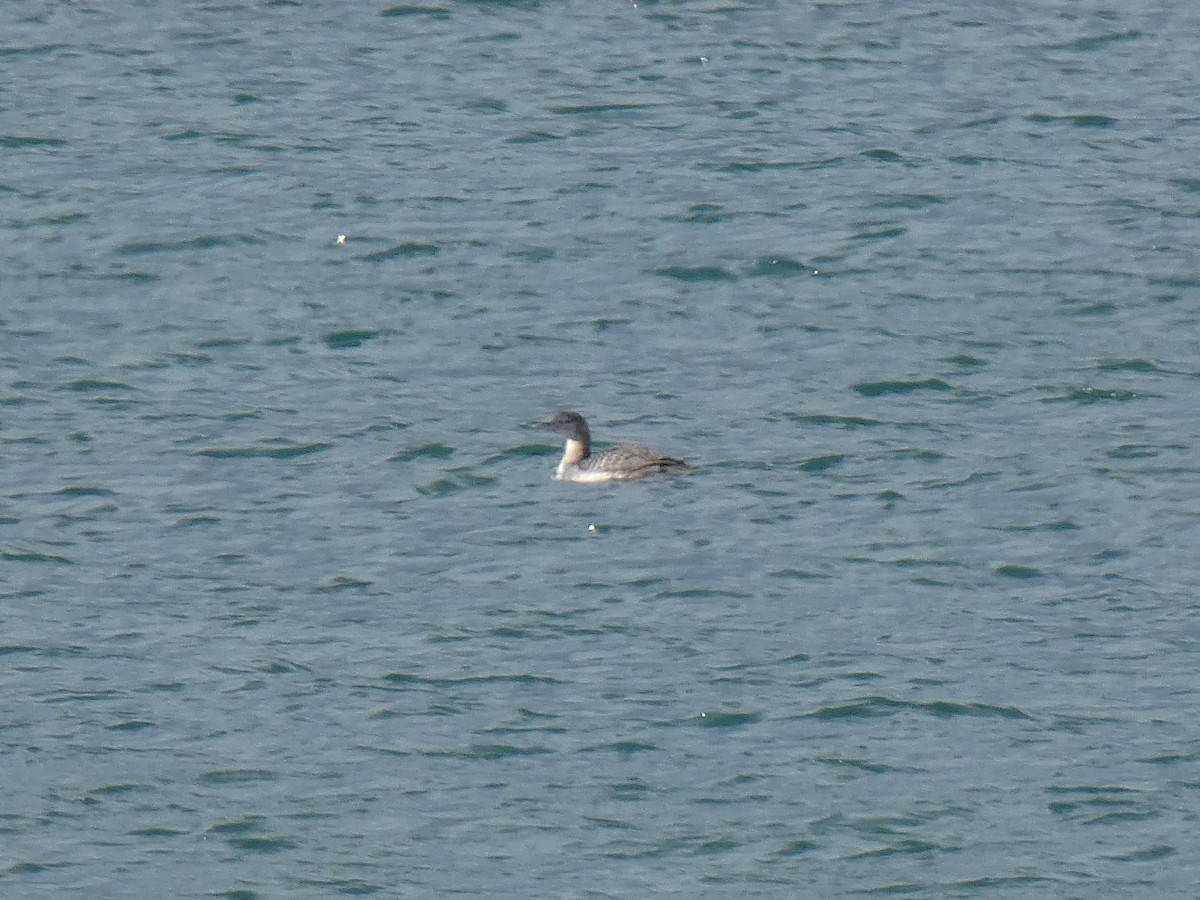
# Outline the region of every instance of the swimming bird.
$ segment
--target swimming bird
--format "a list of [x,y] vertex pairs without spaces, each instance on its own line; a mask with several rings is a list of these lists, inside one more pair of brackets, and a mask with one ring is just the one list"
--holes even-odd
[[639,444],[624,444],[592,454],[590,430],[586,421],[578,412],[560,411],[547,421],[539,423],[536,427],[554,431],[566,438],[565,450],[554,475],[559,480],[578,482],[600,482],[634,480],[657,474],[688,474],[695,471],[681,460],[666,456]]

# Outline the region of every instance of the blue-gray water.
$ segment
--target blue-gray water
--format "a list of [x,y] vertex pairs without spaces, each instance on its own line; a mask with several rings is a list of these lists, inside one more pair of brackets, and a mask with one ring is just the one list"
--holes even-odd
[[[28,898],[645,897],[1195,898],[1200,877],[1200,569],[1200,178],[1195,5],[1183,3],[813,4],[780,0],[182,4],[116,4],[7,0],[0,20],[0,896]],[[690,479],[594,488],[554,483],[552,438],[522,426],[562,407],[585,412],[599,441],[639,440],[700,466]]]

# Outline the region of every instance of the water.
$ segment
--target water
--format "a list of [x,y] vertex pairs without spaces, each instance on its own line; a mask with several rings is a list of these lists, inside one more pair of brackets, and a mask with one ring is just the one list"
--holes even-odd
[[[0,718],[5,787],[0,812],[0,893],[16,897],[1076,897],[1194,897],[1197,879],[1200,472],[1195,459],[1200,221],[1193,9],[1165,3],[928,9],[766,2],[286,4],[130,8],[19,1],[0,10]],[[551,481],[557,447],[523,425],[561,408],[583,410],[599,441],[640,440],[701,467],[688,479],[590,489]]]

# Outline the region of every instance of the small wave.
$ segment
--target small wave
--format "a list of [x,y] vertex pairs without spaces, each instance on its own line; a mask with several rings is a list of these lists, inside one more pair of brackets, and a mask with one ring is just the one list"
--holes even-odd
[[398,672],[385,675],[382,680],[389,685],[403,687],[416,685],[438,687],[449,687],[472,684],[511,683],[527,685],[548,684],[562,684],[562,680],[551,677],[523,674],[503,674],[473,675],[454,677],[439,677],[423,676],[410,673]]
[[434,256],[440,253],[440,249],[437,245],[414,242],[408,242],[394,245],[380,250],[363,254],[359,258],[368,262],[381,262],[396,259],[430,256]]
[[194,455],[218,459],[249,459],[260,458],[284,460],[329,450],[333,445],[326,442],[314,442],[306,444],[289,444],[278,446],[220,447],[203,448],[194,452]]
[[870,397],[875,397],[896,394],[902,394],[920,391],[949,391],[953,390],[952,386],[943,380],[935,378],[920,380],[894,380],[871,382],[864,382],[853,385],[853,390],[863,396]]
[[655,600],[700,599],[719,599],[724,598],[728,599],[747,600],[752,598],[752,594],[714,588],[685,588],[662,591],[655,595]]
[[662,748],[655,744],[629,740],[621,740],[588,747],[581,748],[581,752],[613,752],[624,756],[628,756],[639,753],[658,751]]
[[0,551],[0,559],[13,562],[36,563],[66,565],[74,565],[74,561],[64,556],[31,551],[9,550]]
[[928,194],[887,194],[877,198],[872,205],[876,208],[917,210],[948,203],[948,198],[940,195]]
[[645,103],[607,103],[605,104],[579,104],[550,107],[550,112],[557,115],[600,115],[617,112],[630,112],[654,109],[656,105]]
[[862,152],[860,155],[864,158],[882,162],[899,162],[903,161],[903,157],[897,152],[884,148],[876,148]]
[[823,472],[838,466],[847,458],[842,454],[830,454],[811,458],[800,465],[800,470],[805,472],[814,473]]
[[105,488],[85,486],[81,485],[79,486],[69,486],[61,488],[53,492],[56,496],[84,497],[97,496],[105,497],[110,496],[115,496],[115,492]]
[[998,566],[993,570],[994,574],[1008,578],[1021,579],[1035,579],[1045,577],[1045,573],[1039,569],[1029,566],[1010,564]]
[[857,231],[850,236],[851,240],[864,241],[876,241],[889,240],[893,238],[900,237],[907,233],[907,228],[898,226],[892,227],[872,227],[868,226],[862,230]]
[[839,165],[845,160],[841,156],[813,160],[743,160],[726,162],[714,166],[702,164],[701,168],[714,168],[717,172],[728,173],[754,173],[766,171],[806,170],[821,169]]
[[61,138],[42,136],[32,136],[2,135],[0,139],[0,148],[9,149],[32,149],[48,147],[61,147],[66,146],[68,142]]
[[1130,372],[1142,374],[1165,374],[1167,370],[1162,369],[1150,360],[1142,359],[1106,359],[1099,362],[1095,367],[1102,372]]
[[337,576],[324,583],[312,588],[312,594],[328,594],[362,590],[372,587],[374,583],[369,580],[359,579],[348,576]]
[[397,5],[380,11],[379,16],[385,18],[422,17],[443,19],[450,17],[450,9],[431,5]]
[[98,379],[78,379],[67,383],[62,386],[64,390],[82,393],[98,393],[114,391],[135,391],[136,389],[131,385],[121,382]]
[[701,726],[716,728],[734,728],[756,723],[762,720],[762,714],[757,712],[742,713],[738,712],[705,712],[700,714],[698,721]]
[[506,139],[506,143],[520,145],[544,143],[563,140],[563,136],[544,131],[537,130],[533,131],[528,131],[513,135]]
[[684,282],[710,282],[733,281],[737,280],[737,276],[720,266],[671,266],[656,269],[655,274],[664,277]]
[[815,267],[784,256],[776,257],[762,257],[756,260],[746,269],[745,274],[749,277],[787,278],[799,276],[812,276]]
[[785,417],[796,424],[805,425],[828,426],[836,426],[848,429],[862,427],[878,426],[882,424],[879,420],[862,416],[823,414],[804,414],[786,413]]
[[881,696],[870,696],[835,705],[823,707],[807,714],[811,718],[824,719],[841,719],[886,717],[905,712],[917,712],[940,718],[960,717],[993,717],[1017,719],[1028,719],[1033,718],[1018,708],[997,706],[980,703],[965,703],[941,700],[931,701],[903,701]]
[[1108,128],[1116,125],[1118,120],[1110,116],[1090,114],[1055,115],[1049,114],[1035,113],[1026,116],[1025,120],[1033,123],[1046,125],[1065,124],[1081,128]]
[[1116,402],[1124,402],[1143,398],[1148,395],[1133,391],[1122,389],[1109,389],[1086,386],[1071,389],[1064,393],[1053,397],[1042,398],[1041,403],[1071,403],[1079,405],[1088,405],[1097,403]]
[[[276,776],[273,771],[266,769],[218,769],[203,773],[198,777],[198,781],[203,784],[212,785],[239,784],[276,781]],[[214,830],[222,828],[224,826],[215,826]],[[225,826],[232,830],[235,826]]]
[[431,443],[403,450],[388,458],[388,462],[406,462],[419,459],[429,459],[440,460],[449,458],[457,451],[454,447],[440,443]]
[[526,756],[538,756],[548,754],[553,751],[548,747],[540,746],[524,746],[512,744],[490,743],[473,743],[466,750],[453,751],[439,750],[426,752],[422,755],[435,758],[444,758],[449,757],[468,760],[475,760],[494,761]]
[[381,331],[372,329],[362,329],[360,330],[349,330],[334,332],[325,335],[322,340],[329,349],[335,350],[356,348],[380,335]]
[[251,245],[262,245],[267,242],[256,234],[215,234],[203,235],[171,241],[142,241],[132,242],[118,246],[114,251],[118,256],[133,256],[167,252],[203,250]]

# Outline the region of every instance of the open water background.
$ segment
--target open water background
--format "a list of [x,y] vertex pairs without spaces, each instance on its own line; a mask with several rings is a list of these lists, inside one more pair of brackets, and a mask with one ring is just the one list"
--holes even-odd
[[[1198,896],[1200,861],[1200,465],[1199,6],[1168,2],[823,4],[777,0],[161,4],[8,0],[0,17],[0,896],[25,898],[682,897],[1130,898]],[[597,488],[555,484],[549,436],[522,427],[564,406],[585,412],[599,441],[640,440],[701,467],[691,479]]]

